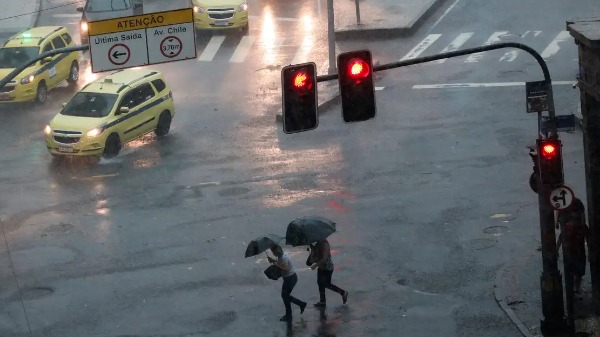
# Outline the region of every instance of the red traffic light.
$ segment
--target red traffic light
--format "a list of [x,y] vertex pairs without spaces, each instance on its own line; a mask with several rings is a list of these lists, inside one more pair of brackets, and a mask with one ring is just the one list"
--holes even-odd
[[363,78],[367,77],[370,73],[371,70],[369,64],[365,61],[361,59],[357,58],[350,60],[348,64],[348,75],[351,77],[356,79]]
[[308,74],[309,73],[303,72],[305,71],[301,71],[297,73],[296,73],[293,78],[293,86],[298,89],[310,89],[312,86],[312,82]]
[[547,143],[542,145],[542,156],[546,159],[550,159],[554,158],[557,154],[557,149],[556,145],[551,143]]

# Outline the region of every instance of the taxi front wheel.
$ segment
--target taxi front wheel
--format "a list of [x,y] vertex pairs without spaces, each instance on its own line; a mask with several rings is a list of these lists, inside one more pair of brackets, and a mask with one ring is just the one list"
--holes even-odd
[[68,84],[72,86],[76,85],[79,79],[79,66],[77,62],[75,61],[73,61],[71,66],[69,75],[67,79]]
[[107,139],[105,145],[103,153],[103,157],[108,159],[117,156],[120,151],[121,147],[121,142],[118,135],[116,134],[111,134]]
[[46,84],[43,81],[38,84],[38,85],[36,93],[36,99],[35,97],[36,102],[41,103],[45,103],[47,99],[48,93]]

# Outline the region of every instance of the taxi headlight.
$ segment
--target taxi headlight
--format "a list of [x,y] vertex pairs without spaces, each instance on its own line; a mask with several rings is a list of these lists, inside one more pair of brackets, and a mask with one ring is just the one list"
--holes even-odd
[[51,134],[52,130],[50,126],[48,125],[47,124],[44,130],[44,134],[49,135]]
[[205,11],[203,7],[199,6],[194,6],[193,8],[195,13],[204,13]]
[[248,7],[247,3],[245,2],[239,6],[238,11],[243,12],[247,11]]
[[28,76],[27,76],[21,79],[20,83],[23,84],[28,84],[34,81],[35,77],[33,74]]
[[83,32],[87,32],[88,28],[88,23],[86,21],[82,21],[80,25],[81,31]]
[[103,132],[103,129],[101,128],[94,128],[86,133],[86,136],[89,137],[95,137],[99,135]]

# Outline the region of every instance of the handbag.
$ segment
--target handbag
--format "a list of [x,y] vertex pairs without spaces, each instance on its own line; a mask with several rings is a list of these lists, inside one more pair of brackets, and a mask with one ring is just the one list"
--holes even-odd
[[274,265],[270,265],[269,267],[264,270],[264,273],[269,279],[274,280],[278,280],[282,275],[282,271],[278,266]]

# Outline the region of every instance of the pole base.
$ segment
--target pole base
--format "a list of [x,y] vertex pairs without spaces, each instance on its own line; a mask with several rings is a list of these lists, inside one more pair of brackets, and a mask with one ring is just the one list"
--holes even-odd
[[544,336],[554,336],[562,334],[569,331],[566,319],[562,319],[548,320],[540,320],[540,329]]

